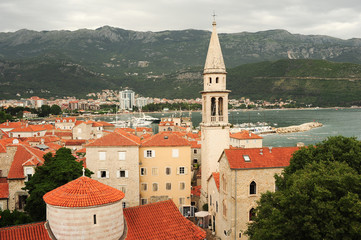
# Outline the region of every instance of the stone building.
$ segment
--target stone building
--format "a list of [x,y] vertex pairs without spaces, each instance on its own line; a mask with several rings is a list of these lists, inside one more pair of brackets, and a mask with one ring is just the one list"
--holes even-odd
[[230,144],[232,147],[249,148],[262,148],[263,144],[263,137],[259,136],[258,135],[245,130],[243,131],[231,134],[230,137]]
[[284,167],[288,166],[292,154],[299,148],[295,147],[287,147],[271,148],[263,147],[263,148],[241,149],[243,148],[233,149],[225,149],[219,161],[219,207],[218,212],[210,211],[212,222],[216,235],[222,239],[249,239],[244,233],[247,228],[247,223],[249,223],[254,215],[254,210],[262,193],[269,191],[275,191],[276,188],[274,175],[281,173]]
[[140,138],[136,136],[120,130],[118,130],[94,141],[86,146],[86,158],[87,168],[94,172],[93,178],[101,182],[120,190],[126,194],[126,196],[123,200],[123,206],[126,207],[139,206],[139,152]]
[[76,122],[76,118],[74,117],[65,117],[63,118],[56,118],[55,123],[55,128],[58,129],[66,130],[70,130],[74,127]]

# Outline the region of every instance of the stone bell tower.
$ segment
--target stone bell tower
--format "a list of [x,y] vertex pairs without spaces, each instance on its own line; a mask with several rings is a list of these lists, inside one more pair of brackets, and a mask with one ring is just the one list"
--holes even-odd
[[201,124],[202,142],[201,155],[202,153],[201,182],[202,187],[201,194],[201,202],[206,203],[208,190],[207,189],[207,181],[212,172],[218,171],[218,160],[224,149],[229,148],[230,137],[229,137],[228,108],[228,95],[230,91],[226,89],[226,74],[227,74],[216,28],[216,22],[213,20],[213,29],[210,41],[206,60],[203,74],[204,90],[201,92],[202,96],[202,120]]

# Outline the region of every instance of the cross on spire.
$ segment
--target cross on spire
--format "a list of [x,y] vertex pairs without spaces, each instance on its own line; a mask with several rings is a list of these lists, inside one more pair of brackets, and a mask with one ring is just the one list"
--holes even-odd
[[217,15],[216,16],[215,12],[214,10],[212,15],[213,17],[213,21],[215,22],[216,21],[215,18]]
[[83,166],[82,173],[83,171],[83,176],[85,176],[85,168]]

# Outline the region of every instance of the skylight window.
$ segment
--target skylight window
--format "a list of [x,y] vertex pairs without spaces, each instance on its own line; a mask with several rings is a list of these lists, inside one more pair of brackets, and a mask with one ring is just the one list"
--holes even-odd
[[244,161],[246,162],[250,162],[251,160],[249,156],[250,155],[243,155]]

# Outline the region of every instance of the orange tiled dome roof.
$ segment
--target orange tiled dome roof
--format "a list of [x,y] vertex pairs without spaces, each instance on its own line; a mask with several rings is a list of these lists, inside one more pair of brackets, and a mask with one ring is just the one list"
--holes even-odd
[[86,207],[106,204],[116,202],[124,198],[125,194],[121,191],[92,179],[84,176],[83,176],[70,182],[47,193],[43,197],[44,201],[48,204],[57,206],[68,207]]

